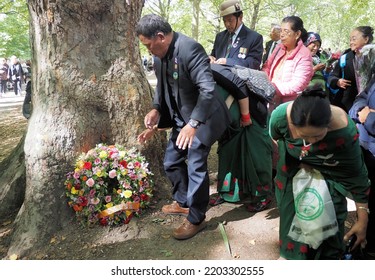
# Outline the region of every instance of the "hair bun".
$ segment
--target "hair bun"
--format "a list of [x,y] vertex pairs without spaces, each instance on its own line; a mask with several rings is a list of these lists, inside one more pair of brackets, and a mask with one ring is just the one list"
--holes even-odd
[[320,85],[313,85],[308,87],[303,91],[301,95],[304,96],[311,96],[315,97],[326,98],[327,97],[327,93],[324,90]]

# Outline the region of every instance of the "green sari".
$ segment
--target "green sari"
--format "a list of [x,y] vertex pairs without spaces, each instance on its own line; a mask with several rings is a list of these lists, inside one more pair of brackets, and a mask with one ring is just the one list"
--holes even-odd
[[[344,248],[343,238],[345,230],[344,224],[347,217],[347,204],[346,197],[351,197],[355,202],[366,203],[368,199],[369,182],[358,139],[358,133],[354,122],[348,117],[348,125],[341,129],[328,132],[324,139],[306,148],[301,139],[293,139],[289,133],[286,110],[289,102],[279,106],[273,111],[270,121],[270,133],[272,138],[276,140],[278,144],[279,158],[275,180],[275,193],[280,215],[280,231],[279,236],[280,256],[289,259],[339,259]],[[295,212],[292,181],[294,175],[298,172],[300,163],[304,163],[320,171],[326,181],[334,204],[339,230],[337,234],[327,239],[315,250],[305,244],[297,242],[291,239],[288,234]]]
[[[228,202],[238,202],[249,195],[253,199],[262,199],[270,195],[272,191],[272,144],[268,131],[268,124],[263,127],[252,117],[252,125],[244,127],[240,127],[240,112],[238,103],[235,99],[230,106],[229,110],[233,120],[230,126],[218,142],[218,192],[223,199]],[[219,92],[224,100],[230,95],[224,89],[219,87]]]

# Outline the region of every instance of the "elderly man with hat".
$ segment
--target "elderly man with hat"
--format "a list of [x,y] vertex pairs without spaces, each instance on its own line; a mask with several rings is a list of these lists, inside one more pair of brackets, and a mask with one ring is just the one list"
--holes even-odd
[[220,6],[220,15],[223,19],[226,30],[217,34],[214,43],[213,49],[210,56],[211,63],[231,65],[229,66],[238,65],[254,69],[259,69],[261,63],[263,51],[263,37],[258,33],[250,29],[243,24],[243,10],[240,6],[238,0],[225,0]]

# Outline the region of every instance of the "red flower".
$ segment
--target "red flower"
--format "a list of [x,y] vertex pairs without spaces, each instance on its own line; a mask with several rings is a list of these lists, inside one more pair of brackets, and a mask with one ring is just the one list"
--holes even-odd
[[92,168],[92,163],[90,162],[85,162],[83,166],[84,169],[89,170]]
[[278,189],[282,190],[283,189],[283,185],[282,182],[281,182],[278,180],[276,180],[275,183],[278,188]]
[[292,242],[288,242],[287,246],[287,250],[294,250],[294,243]]
[[288,168],[287,165],[283,165],[281,168],[281,169],[283,172],[287,172]]
[[340,138],[336,140],[336,146],[339,147],[343,146],[345,142],[345,139],[344,138]]
[[138,162],[135,162],[134,165],[135,168],[140,168],[141,166],[142,165]]
[[266,185],[263,187],[265,191],[269,191],[270,189],[269,185]]
[[308,252],[308,246],[306,245],[301,245],[300,248],[300,252],[303,254],[307,254]]
[[148,201],[149,200],[149,196],[145,194],[142,194],[140,195],[141,201]]
[[84,207],[88,205],[88,199],[86,197],[82,196],[80,196],[77,201],[80,206]]
[[99,220],[100,224],[103,226],[107,226],[108,225],[108,221],[107,218],[103,218]]
[[74,185],[74,187],[76,190],[80,190],[81,189],[81,185],[82,184],[78,183]]
[[326,150],[328,146],[328,144],[324,142],[323,142],[319,144],[318,149],[321,150]]
[[125,168],[127,168],[127,162],[124,160],[120,161],[119,164]]

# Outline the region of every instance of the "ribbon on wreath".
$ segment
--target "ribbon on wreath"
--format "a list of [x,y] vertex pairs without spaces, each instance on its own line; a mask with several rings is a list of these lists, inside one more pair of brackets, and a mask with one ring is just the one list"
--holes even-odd
[[122,203],[109,208],[100,212],[98,216],[100,218],[106,217],[119,211],[130,211],[134,212],[140,209],[140,203],[138,202],[125,202],[127,203],[122,202]]

